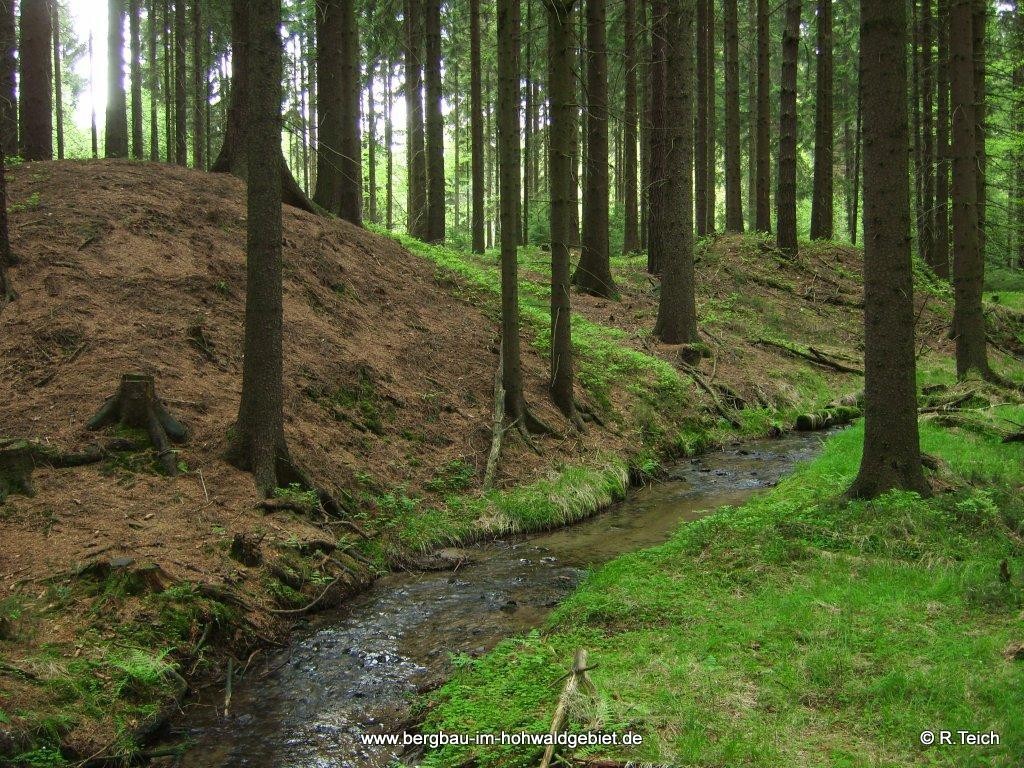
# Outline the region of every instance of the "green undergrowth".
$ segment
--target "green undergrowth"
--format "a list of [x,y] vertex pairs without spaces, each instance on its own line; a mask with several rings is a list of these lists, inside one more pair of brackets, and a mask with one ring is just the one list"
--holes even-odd
[[[846,502],[841,495],[856,474],[863,435],[860,425],[829,439],[820,458],[805,465],[771,491],[738,508],[726,508],[681,528],[667,544],[618,558],[595,572],[556,610],[543,631],[506,641],[479,660],[458,659],[456,676],[435,694],[426,715],[425,732],[547,731],[566,670],[577,647],[587,648],[597,695],[577,701],[571,729],[633,730],[644,735],[643,746],[590,754],[668,765],[821,766],[1012,766],[1024,759],[1024,663],[1003,652],[1024,639],[1021,611],[1024,606],[1024,445],[1000,443],[994,433],[944,429],[923,421],[922,449],[941,460],[933,499],[895,492],[871,502]],[[540,751],[516,747],[448,747],[428,753],[427,766],[475,764],[514,766],[535,764]],[[921,746],[919,735],[926,729],[994,731],[1001,735],[999,746]]]
[[[241,637],[234,609],[200,594],[192,584],[165,586],[145,576],[153,570],[84,571],[71,580],[50,583],[38,600],[13,596],[0,605],[6,633],[3,640],[24,643],[30,650],[17,658],[2,661],[1,675],[33,690],[31,709],[20,706],[18,695],[0,702],[0,722],[12,725],[19,734],[20,748],[11,758],[12,765],[61,766],[79,763],[82,757],[66,753],[67,742],[103,734],[103,758],[126,764],[137,756],[141,743],[170,712],[187,687],[184,677],[204,666],[207,649]],[[42,634],[48,621],[67,611],[69,605],[89,605],[83,624],[76,627],[74,642],[59,642]]]

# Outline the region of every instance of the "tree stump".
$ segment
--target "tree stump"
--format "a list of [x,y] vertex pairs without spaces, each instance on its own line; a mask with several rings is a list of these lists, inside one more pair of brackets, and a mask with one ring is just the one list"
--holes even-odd
[[145,430],[155,450],[161,465],[170,477],[177,474],[177,464],[170,442],[181,443],[186,440],[187,433],[183,425],[170,415],[156,396],[154,378],[144,374],[124,374],[117,393],[108,399],[87,424],[87,429],[95,430],[118,423],[127,427]]
[[35,447],[29,440],[8,440],[0,444],[0,504],[2,504],[11,493],[17,493],[29,496],[35,496],[35,490],[32,484],[31,477],[35,464],[34,457]]

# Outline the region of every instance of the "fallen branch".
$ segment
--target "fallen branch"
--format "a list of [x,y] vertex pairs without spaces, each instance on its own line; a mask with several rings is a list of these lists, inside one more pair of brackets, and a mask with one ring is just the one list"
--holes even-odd
[[[553,736],[557,735],[561,730],[567,715],[570,701],[580,685],[591,686],[589,680],[586,676],[587,666],[587,651],[581,648],[576,651],[571,670],[567,678],[556,707],[549,733]],[[554,755],[555,745],[553,741],[547,745],[539,768],[549,768]]]
[[712,399],[716,411],[724,418],[735,428],[739,428],[741,424],[734,411],[726,407],[722,402],[716,391],[703,377],[696,368],[684,362],[680,361],[680,365],[686,372]]
[[287,616],[298,616],[303,615],[311,610],[321,603],[330,591],[342,578],[342,576],[338,576],[328,584],[322,592],[312,602],[301,608],[291,609],[268,609],[268,612],[276,615]]
[[484,477],[482,489],[485,493],[490,490],[499,464],[505,428],[504,424],[505,416],[505,391],[502,378],[503,362],[503,342],[499,347],[499,355],[494,380],[494,407],[492,421],[492,439]]
[[769,339],[763,338],[758,338],[755,343],[778,348],[790,354],[808,361],[840,372],[863,375],[863,370],[845,364],[812,347],[805,351],[794,345],[793,346]]

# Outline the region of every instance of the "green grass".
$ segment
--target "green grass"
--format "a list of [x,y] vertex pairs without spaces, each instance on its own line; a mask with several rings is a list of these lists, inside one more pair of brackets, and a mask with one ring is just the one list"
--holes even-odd
[[1012,309],[1020,311],[1024,311],[1024,290],[1019,290],[1015,291],[993,291],[985,293],[985,300],[991,303],[997,304]]
[[[554,614],[544,632],[505,642],[477,661],[460,660],[458,673],[435,696],[424,730],[458,732],[514,730],[547,731],[566,667],[577,647],[588,648],[598,695],[578,712],[573,729],[635,730],[645,735],[644,745],[616,757],[676,765],[812,766],[1019,765],[1024,753],[1024,663],[1007,661],[1001,652],[1012,642],[1024,640],[1021,611],[1024,601],[1024,497],[1024,445],[1003,445],[990,435],[949,431],[924,423],[922,429],[923,449],[947,462],[958,489],[927,500],[897,492],[873,502],[846,503],[840,496],[856,472],[863,432],[859,426],[830,439],[822,455],[775,488],[738,509],[726,509],[682,528],[666,545],[624,556],[596,571]],[[999,747],[920,747],[918,734],[928,728],[995,730],[1003,737]],[[531,750],[488,748],[478,755],[480,764],[518,766],[537,762]],[[457,765],[470,757],[471,748],[448,748],[429,753],[427,765]],[[1011,584],[999,580],[999,562],[1006,559],[1014,576]]]

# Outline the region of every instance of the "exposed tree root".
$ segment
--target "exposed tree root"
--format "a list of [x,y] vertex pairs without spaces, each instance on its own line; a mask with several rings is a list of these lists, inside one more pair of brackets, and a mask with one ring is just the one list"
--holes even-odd
[[492,420],[492,438],[484,476],[482,488],[485,493],[491,489],[499,465],[505,429],[505,390],[502,380],[502,374],[504,358],[503,344],[499,346],[499,355],[494,380],[494,404]]

